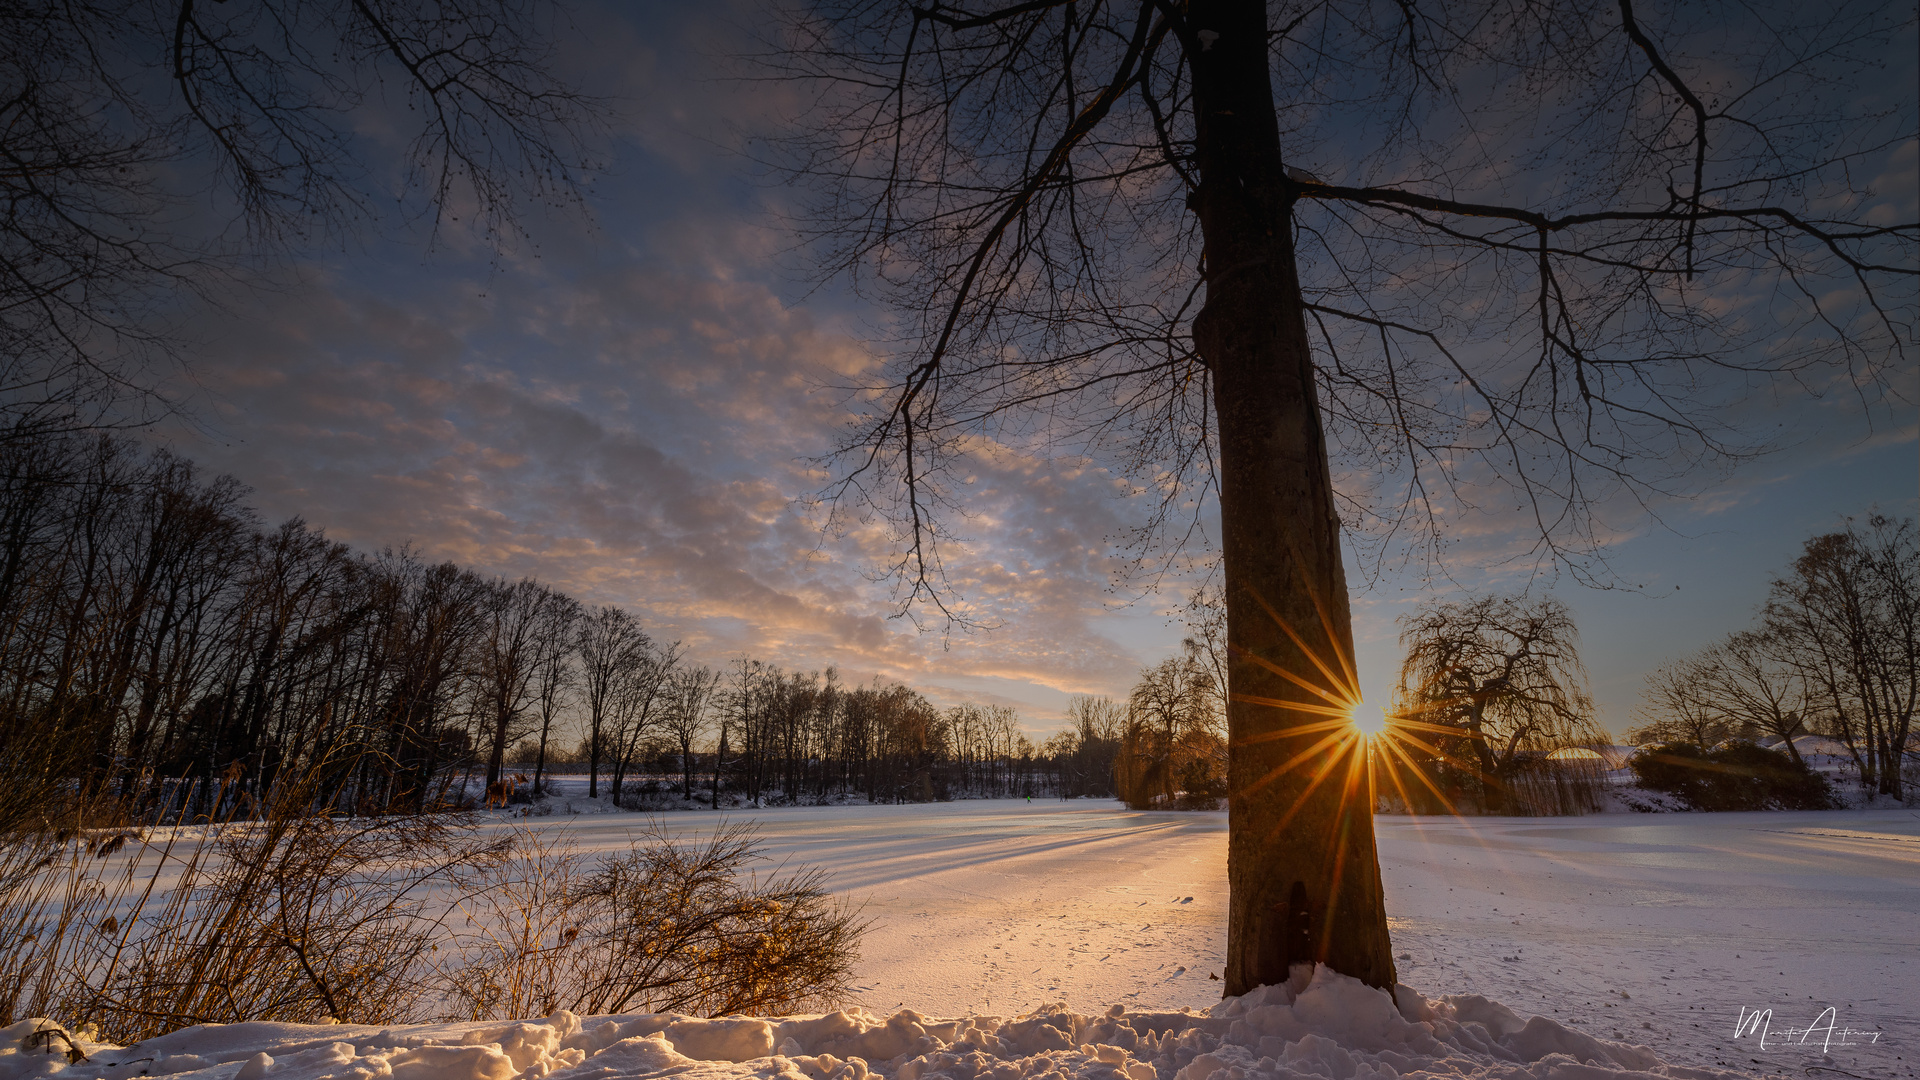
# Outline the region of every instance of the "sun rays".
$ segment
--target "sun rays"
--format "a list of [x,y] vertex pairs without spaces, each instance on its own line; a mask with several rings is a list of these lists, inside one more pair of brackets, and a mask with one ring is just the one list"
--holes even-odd
[[1229,695],[1233,702],[1277,710],[1290,716],[1258,733],[1240,733],[1233,742],[1242,747],[1280,741],[1293,752],[1236,791],[1234,798],[1249,797],[1287,778],[1304,778],[1288,807],[1266,833],[1271,843],[1330,782],[1338,786],[1339,809],[1332,817],[1343,829],[1352,810],[1372,814],[1377,783],[1384,782],[1409,808],[1427,799],[1415,797],[1419,789],[1451,813],[1459,813],[1454,803],[1429,774],[1431,761],[1445,760],[1450,768],[1479,773],[1477,761],[1456,756],[1443,749],[1440,737],[1459,737],[1460,729],[1423,720],[1421,711],[1397,712],[1363,701],[1353,660],[1346,652],[1324,605],[1314,598],[1320,623],[1319,648],[1263,599],[1256,598],[1265,613],[1303,655],[1311,675],[1287,669],[1266,658],[1234,647],[1234,656],[1254,664],[1306,693],[1304,701],[1239,692]]

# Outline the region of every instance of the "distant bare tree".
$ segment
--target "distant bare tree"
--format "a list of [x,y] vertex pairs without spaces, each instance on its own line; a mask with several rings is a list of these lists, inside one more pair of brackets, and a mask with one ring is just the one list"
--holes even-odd
[[1862,524],[1850,522],[1846,530],[1811,538],[1787,575],[1775,581],[1763,620],[1770,636],[1786,650],[1825,715],[1825,728],[1848,747],[1866,789],[1899,799],[1904,791],[1903,771],[1912,757],[1913,716],[1920,703],[1920,549],[1913,520],[1874,515]]
[[662,719],[662,728],[678,747],[683,773],[683,798],[692,799],[692,776],[694,748],[708,730],[708,709],[718,684],[720,672],[704,666],[686,667],[682,666],[671,674],[666,693],[667,699]]
[[537,694],[539,669],[544,652],[549,651],[554,610],[572,601],[535,581],[526,578],[514,583],[496,582],[487,617],[486,641],[482,653],[480,674],[487,711],[489,752],[486,781],[489,787],[501,780],[507,748],[529,733],[519,725],[530,694]]
[[627,611],[610,605],[589,609],[579,625],[576,643],[583,697],[588,710],[589,798],[598,798],[599,765],[605,760],[629,678],[653,647],[651,639],[642,631],[637,620]]
[[1177,807],[1176,794],[1186,790],[1195,805],[1205,806],[1218,798],[1225,781],[1225,760],[1215,760],[1224,748],[1220,731],[1219,696],[1211,669],[1197,650],[1188,649],[1143,671],[1128,697],[1123,741],[1116,760],[1119,794],[1131,807],[1144,808],[1160,803],[1169,809]]
[[1434,729],[1455,731],[1465,739],[1481,780],[1482,796],[1490,810],[1500,807],[1500,787],[1521,751],[1542,749],[1571,739],[1598,739],[1584,669],[1577,654],[1578,634],[1566,605],[1555,598],[1487,595],[1456,602],[1430,601],[1401,619],[1400,641],[1405,652],[1397,691],[1399,716]]
[[1717,646],[1663,665],[1647,676],[1642,698],[1636,709],[1639,722],[1627,734],[1631,743],[1686,742],[1708,750],[1736,734],[1718,688],[1723,680],[1723,658]]
[[1803,764],[1794,739],[1808,733],[1814,703],[1803,673],[1793,662],[1787,640],[1763,628],[1734,633],[1716,651],[1715,678],[1708,686],[1736,730],[1772,736],[1782,741],[1786,752],[1796,765]]
[[1124,733],[1126,708],[1108,697],[1077,696],[1069,699],[1066,729],[1048,741],[1046,749],[1056,760],[1062,770],[1060,782],[1062,798],[1115,794],[1115,760]]
[[663,645],[644,639],[629,655],[627,668],[615,679],[609,730],[613,763],[612,795],[617,805],[628,772],[666,711],[671,677],[683,657],[679,642]]
[[566,703],[578,676],[573,661],[577,629],[583,610],[579,602],[570,597],[560,596],[557,601],[546,609],[538,637],[539,645],[535,668],[533,693],[539,716],[539,737],[533,791],[535,797],[543,793],[549,743],[554,721]]

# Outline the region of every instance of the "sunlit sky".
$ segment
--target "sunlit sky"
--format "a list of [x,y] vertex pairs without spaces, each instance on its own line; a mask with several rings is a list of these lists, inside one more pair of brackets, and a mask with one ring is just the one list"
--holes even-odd
[[[452,229],[431,245],[422,231],[374,226],[343,250],[308,252],[281,268],[277,285],[233,293],[195,321],[193,423],[168,426],[153,437],[254,489],[253,504],[271,521],[296,515],[363,550],[405,544],[492,574],[536,576],[590,602],[628,605],[658,638],[684,640],[696,660],[715,664],[744,653],[794,668],[903,680],[943,703],[971,700],[1014,704],[1036,734],[1053,729],[1069,694],[1124,694],[1139,670],[1177,647],[1183,583],[1149,594],[1110,577],[1112,543],[1136,513],[1103,472],[1008,454],[979,465],[966,560],[1003,624],[991,633],[920,633],[868,575],[887,546],[877,531],[825,543],[797,500],[823,483],[815,462],[844,418],[828,383],[878,363],[873,341],[887,314],[806,280],[781,219],[789,193],[757,170],[742,148],[791,111],[780,89],[726,82],[717,58],[738,47],[750,4],[578,6],[566,62],[618,106],[606,170],[592,181],[585,213],[528,218],[533,241],[497,259]],[[1873,509],[1911,516],[1920,492],[1920,449],[1913,410],[1868,422],[1849,401],[1784,399],[1777,411],[1781,449],[1651,518],[1614,522],[1612,591],[1518,568],[1455,563],[1448,588],[1530,588],[1562,597],[1574,610],[1603,725],[1623,732],[1648,671],[1745,624],[1806,538]],[[1368,700],[1387,701],[1398,661],[1395,618],[1437,587],[1413,572],[1387,575],[1353,594],[1359,666]],[[1920,185],[1910,142],[1892,174],[1910,192]]]

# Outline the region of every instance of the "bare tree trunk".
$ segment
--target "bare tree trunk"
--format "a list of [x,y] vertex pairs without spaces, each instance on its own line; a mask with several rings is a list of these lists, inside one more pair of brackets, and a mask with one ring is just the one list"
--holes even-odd
[[679,740],[681,762],[683,770],[683,799],[692,800],[692,779],[693,765],[691,747],[691,728],[683,729],[683,733]]
[[[1343,565],[1291,235],[1292,192],[1284,176],[1267,62],[1266,5],[1260,0],[1198,0],[1189,9],[1189,26],[1203,44],[1187,49],[1193,73],[1200,184],[1193,200],[1206,242],[1207,302],[1194,323],[1194,344],[1211,372],[1218,430],[1223,548],[1230,645],[1229,762],[1229,938],[1224,991],[1232,996],[1287,979],[1292,964],[1320,962],[1374,986],[1391,988],[1395,981],[1359,741],[1343,742],[1350,760],[1336,762],[1316,785],[1329,751],[1294,760],[1326,735],[1324,717],[1256,702],[1255,698],[1325,707],[1327,702],[1264,666],[1270,664],[1340,696],[1358,696],[1349,670],[1353,653]],[[1331,684],[1292,634],[1347,683]]]

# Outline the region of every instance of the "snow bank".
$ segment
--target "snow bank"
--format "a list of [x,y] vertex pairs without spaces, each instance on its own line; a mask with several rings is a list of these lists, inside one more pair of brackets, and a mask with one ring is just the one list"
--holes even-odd
[[1093,1016],[1048,1007],[1017,1018],[983,1016],[935,1020],[908,1010],[884,1018],[860,1009],[808,1017],[698,1019],[672,1015],[581,1018],[564,1011],[538,1021],[379,1027],[250,1023],[191,1027],[123,1049],[72,1037],[87,1059],[73,1062],[67,1037],[44,1033],[55,1024],[30,1020],[0,1030],[0,1080],[112,1080],[163,1075],[173,1080],[622,1080],[673,1076],[691,1080],[1302,1080],[1728,1080],[1736,1074],[1666,1065],[1645,1047],[1599,1040],[1539,1016],[1526,1019],[1478,995],[1427,1000],[1403,985],[1393,997],[1321,968],[1305,987],[1268,986],[1201,1012],[1127,1012],[1122,1005]]

